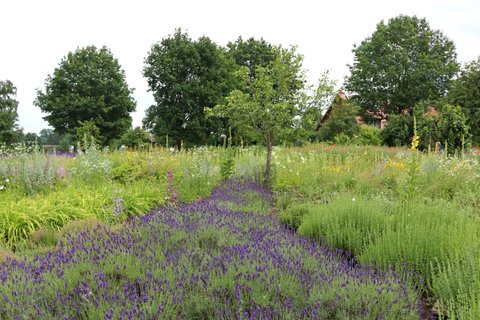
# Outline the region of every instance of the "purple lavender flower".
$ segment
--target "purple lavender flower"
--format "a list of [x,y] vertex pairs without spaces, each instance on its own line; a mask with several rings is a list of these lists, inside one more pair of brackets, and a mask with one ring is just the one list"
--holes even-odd
[[[232,180],[221,183],[207,199],[190,203],[153,209],[144,215],[134,217],[120,230],[101,225],[67,237],[57,250],[29,261],[15,261],[0,265],[0,297],[0,319],[31,318],[58,319],[192,319],[332,319],[418,319],[418,296],[408,282],[392,271],[382,273],[368,267],[358,266],[342,252],[326,248],[283,227],[277,219],[268,214],[245,210],[251,202],[260,203],[268,209],[272,204],[272,193],[258,184],[239,180]],[[173,182],[173,173],[166,175]]]

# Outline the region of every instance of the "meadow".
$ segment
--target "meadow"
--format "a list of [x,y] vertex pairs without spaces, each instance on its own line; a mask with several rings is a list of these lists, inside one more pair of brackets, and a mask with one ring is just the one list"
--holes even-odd
[[480,203],[480,171],[478,155],[475,149],[461,156],[449,157],[440,153],[420,153],[416,150],[373,147],[349,147],[321,145],[298,149],[279,149],[276,155],[276,189],[281,221],[296,230],[301,235],[331,246],[349,251],[360,265],[371,265],[380,270],[411,268],[423,278],[422,292],[436,317],[452,319],[480,319],[480,223],[478,211]]
[[276,147],[273,156],[273,184],[269,190],[261,187],[265,153],[261,148],[200,148],[179,152],[158,148],[133,152],[109,152],[93,147],[74,157],[20,151],[0,158],[0,262],[4,261],[0,268],[0,319],[36,318],[41,319],[156,319],[206,319],[210,318],[247,319],[418,319],[432,317],[455,319],[480,319],[480,237],[478,207],[480,203],[480,169],[475,149],[459,157],[394,148],[312,145],[299,148]]

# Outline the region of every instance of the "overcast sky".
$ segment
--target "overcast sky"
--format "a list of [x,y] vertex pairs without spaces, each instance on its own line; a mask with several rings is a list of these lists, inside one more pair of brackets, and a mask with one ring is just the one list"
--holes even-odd
[[480,1],[476,0],[362,0],[337,1],[277,0],[266,1],[256,0],[229,1],[225,0],[181,0],[163,1],[137,0],[133,1],[117,0],[0,0],[0,80],[11,80],[17,88],[17,95],[20,126],[27,132],[38,132],[49,125],[41,119],[44,115],[33,103],[38,88],[43,90],[46,77],[51,74],[68,52],[87,45],[108,46],[125,71],[129,86],[135,88],[134,97],[137,102],[137,111],[132,114],[134,126],[140,125],[146,108],[153,103],[153,98],[142,75],[143,62],[151,46],[171,34],[179,27],[188,32],[192,40],[204,35],[223,46],[241,36],[245,39],[250,37],[263,38],[268,42],[285,46],[296,45],[300,54],[304,55],[304,66],[310,83],[314,84],[324,70],[331,70],[331,76],[341,84],[348,71],[347,65],[353,62],[352,48],[374,32],[377,22],[403,14],[426,18],[432,29],[440,30],[456,44],[458,60],[464,62],[475,60],[480,54]]

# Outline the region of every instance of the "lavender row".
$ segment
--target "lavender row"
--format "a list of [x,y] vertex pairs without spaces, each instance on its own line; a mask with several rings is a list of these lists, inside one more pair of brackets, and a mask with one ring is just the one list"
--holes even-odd
[[102,226],[70,236],[60,244],[58,250],[36,258],[33,262],[12,261],[0,267],[0,319],[273,319],[418,319],[418,296],[410,284],[394,272],[380,273],[368,268],[355,266],[348,258],[283,228],[275,218],[262,212],[272,201],[271,193],[256,183],[237,181],[230,181],[219,185],[208,199],[173,207],[158,208],[130,221],[121,229],[112,229]]

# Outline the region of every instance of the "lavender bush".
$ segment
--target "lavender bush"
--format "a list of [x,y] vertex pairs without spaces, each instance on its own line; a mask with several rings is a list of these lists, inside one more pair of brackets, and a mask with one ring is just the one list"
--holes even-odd
[[410,284],[401,280],[401,276],[392,272],[379,273],[369,268],[356,266],[350,259],[283,228],[277,219],[269,215],[272,198],[269,191],[254,183],[244,183],[237,180],[221,184],[208,199],[192,203],[155,209],[143,216],[132,218],[123,228],[114,230],[105,225],[70,236],[60,243],[58,250],[36,258],[32,261],[10,261],[0,266],[0,319],[418,319],[418,296]]

